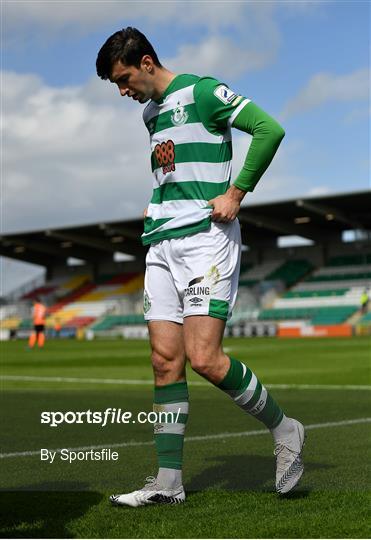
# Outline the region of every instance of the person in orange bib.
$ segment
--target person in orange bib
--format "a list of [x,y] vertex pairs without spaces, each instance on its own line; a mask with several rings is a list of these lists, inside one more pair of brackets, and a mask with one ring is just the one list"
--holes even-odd
[[32,315],[33,317],[34,330],[30,336],[29,341],[29,347],[33,348],[37,342],[38,347],[41,348],[44,346],[45,340],[45,326],[46,308],[41,302],[38,298],[34,298],[34,303]]

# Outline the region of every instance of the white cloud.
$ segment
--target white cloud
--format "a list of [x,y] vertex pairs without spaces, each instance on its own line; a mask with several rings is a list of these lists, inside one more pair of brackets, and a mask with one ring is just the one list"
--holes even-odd
[[243,20],[246,30],[246,17],[249,30],[254,24],[254,20],[260,18],[262,13],[268,18],[275,10],[274,4],[267,4],[235,2],[229,0],[213,2],[203,1],[186,3],[182,0],[163,1],[165,0],[131,1],[107,0],[103,2],[80,0],[67,1],[61,0],[19,0],[15,2],[8,1],[4,3],[4,16],[6,24],[5,30],[9,36],[16,27],[28,27],[31,31],[38,27],[42,27],[44,31],[49,32],[49,38],[55,37],[55,32],[64,31],[68,28],[83,33],[92,30],[99,29],[108,24],[114,24],[117,28],[132,25],[134,21],[138,21],[185,26],[199,25],[213,30],[233,26],[240,26]]
[[[114,1],[107,0],[103,2],[80,0],[69,1],[57,0],[40,1],[36,0],[26,0],[14,2],[6,2],[4,6],[4,16],[8,33],[12,27],[34,25],[41,27],[45,30],[52,32],[64,30],[68,27],[77,29],[82,33],[99,28],[108,23],[117,24],[117,27],[130,25],[129,19],[142,18],[160,22],[165,18],[172,18],[176,15],[180,2],[159,3],[150,1],[146,2]],[[159,9],[160,5],[167,9]]]
[[286,118],[293,115],[319,106],[328,101],[347,101],[366,100],[369,96],[369,70],[365,68],[343,75],[337,75],[329,73],[319,73],[313,76],[302,90],[292,99],[286,104],[281,117]]
[[147,134],[141,118],[141,108],[119,96],[112,86],[97,79],[91,80],[86,86],[60,89],[47,86],[35,76],[5,73],[3,79],[4,96],[3,103],[3,147],[4,153],[3,176],[3,225],[5,230],[17,230],[91,221],[99,219],[118,219],[137,216],[151,195],[151,176]]
[[369,103],[367,106],[359,107],[355,108],[348,113],[344,118],[345,123],[350,125],[355,123],[362,122],[366,119],[369,119],[371,115],[371,108]]
[[[179,29],[179,41],[183,43],[177,56],[178,65],[186,68],[191,71],[205,72],[208,68],[214,73],[224,73],[232,76],[263,67],[275,58],[281,43],[281,33],[275,18],[278,7],[273,3],[222,1],[213,2],[205,1],[185,3],[181,0],[166,1],[122,2],[108,0],[104,2],[90,1],[36,0],[4,3],[4,29],[3,42],[6,48],[17,48],[21,51],[37,41],[46,46],[54,40],[65,39],[108,28],[107,35],[122,27],[137,26],[147,33],[143,28],[155,25],[156,31],[149,30],[148,35],[157,49],[156,35],[162,28],[165,35],[168,27]],[[188,37],[191,29],[193,36],[191,45]],[[224,37],[226,35],[233,36],[234,42]],[[285,8],[280,6],[280,13]],[[192,31],[199,29],[198,34]]]
[[[151,178],[147,133],[141,119],[141,107],[120,97],[113,86],[94,77],[82,86],[56,88],[46,85],[37,75],[6,72],[3,79],[4,179],[4,226],[8,231],[106,219],[119,219],[140,215],[150,196]],[[274,46],[267,45],[268,49],[260,53],[241,49],[228,38],[215,37],[207,37],[196,46],[184,45],[177,57],[169,59],[169,65],[178,72],[187,71],[213,74],[228,78],[245,70],[257,68],[268,62]],[[36,13],[52,17],[48,3],[43,4],[45,13],[37,3]],[[51,3],[64,12],[64,3]],[[278,40],[273,30],[271,44]]]
[[328,194],[332,191],[331,190],[328,186],[326,186],[321,185],[310,189],[309,190],[305,195],[310,196],[323,196]]
[[227,37],[210,36],[205,40],[197,44],[187,44],[180,47],[177,57],[173,59],[165,60],[164,65],[177,72],[222,75],[227,78],[232,78],[252,70],[262,68],[270,62],[274,53],[273,48],[263,49],[261,51],[249,50],[235,44]]
[[[114,86],[95,78],[82,87],[55,88],[48,86],[35,76],[4,73],[3,130],[4,163],[3,168],[3,221],[4,231],[24,230],[71,224],[138,217],[151,196],[152,185],[149,155],[148,136],[141,117],[142,108],[119,95]],[[301,149],[285,140],[271,166],[252,195],[246,198],[252,201],[281,199],[303,194],[314,187],[307,178],[301,177],[297,156]],[[233,171],[237,175],[244,161],[249,143],[249,136],[235,132]]]
[[[184,1],[156,2],[97,2],[81,1],[67,2],[60,0],[41,1],[34,0],[22,2],[8,2],[4,4],[4,42],[8,48],[14,47],[21,50],[32,47],[35,40],[42,42],[45,48],[49,42],[59,39],[72,39],[71,35],[87,34],[99,28],[111,27],[106,36],[115,30],[129,25],[142,27],[149,23],[157,25],[153,38],[153,44],[157,49],[156,34],[162,26],[165,34],[168,25],[179,30],[180,42],[179,51],[173,53],[177,57],[164,60],[164,64],[178,72],[185,71],[234,77],[264,67],[274,60],[281,44],[281,34],[275,19],[276,6],[270,3],[218,2],[189,2],[186,7]],[[200,28],[190,41],[190,29]],[[152,41],[152,34],[150,30],[147,34]]]

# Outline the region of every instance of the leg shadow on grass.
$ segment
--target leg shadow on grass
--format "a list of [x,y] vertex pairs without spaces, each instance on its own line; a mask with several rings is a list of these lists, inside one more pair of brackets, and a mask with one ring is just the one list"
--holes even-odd
[[0,492],[1,521],[0,530],[0,538],[67,538],[71,536],[66,527],[69,522],[82,516],[93,506],[97,505],[102,499],[102,494],[96,492],[82,491],[85,487],[79,484],[79,491],[68,491],[76,488],[76,484],[70,485],[61,481],[52,485],[53,490],[57,489],[60,491],[46,491],[46,484],[40,485],[27,486],[24,491],[16,491]]
[[[206,459],[204,469],[193,477],[186,485],[186,489],[188,493],[214,489],[237,491],[256,491],[269,493],[275,491],[275,462],[272,458],[258,455],[226,455]],[[308,488],[308,484],[301,488],[302,481],[298,487],[293,491],[291,495],[286,495],[286,498],[302,498],[308,496],[313,488]],[[310,472],[314,470],[331,467],[330,465],[314,463],[305,463],[305,474],[304,478],[310,478]]]
[[217,457],[207,458],[205,461],[203,470],[193,477],[187,487],[188,491],[200,491],[212,488],[240,491],[242,490],[269,491],[271,490],[265,486],[274,479],[274,463],[271,458],[253,455],[222,455]]

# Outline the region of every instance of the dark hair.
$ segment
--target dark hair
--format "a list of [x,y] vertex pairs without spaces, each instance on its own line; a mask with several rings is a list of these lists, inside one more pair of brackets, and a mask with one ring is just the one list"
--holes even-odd
[[105,80],[110,78],[113,65],[115,62],[120,61],[127,66],[132,66],[139,68],[143,56],[150,55],[155,65],[161,67],[158,57],[151,44],[141,32],[135,28],[128,27],[116,32],[110,36],[101,48],[98,54],[96,62],[97,73],[99,77]]

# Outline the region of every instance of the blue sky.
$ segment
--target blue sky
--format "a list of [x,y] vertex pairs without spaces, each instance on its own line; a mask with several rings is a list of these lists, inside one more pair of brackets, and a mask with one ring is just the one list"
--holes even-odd
[[[346,2],[117,2],[61,1],[38,2],[29,0],[25,2],[3,1],[3,117],[3,232],[20,231],[109,219],[120,219],[139,216],[151,194],[147,139],[141,120],[141,106],[122,99],[111,84],[99,80],[95,74],[96,53],[108,36],[119,28],[130,25],[139,27],[150,39],[164,64],[176,72],[190,72],[217,76],[238,92],[250,98],[280,121],[286,130],[286,136],[272,165],[246,203],[325,193],[369,189],[369,104],[368,81],[369,55],[369,2]],[[234,169],[236,176],[248,149],[250,137],[234,132]],[[10,273],[8,261],[2,283],[6,290],[16,283],[18,271],[23,280],[35,271],[17,264]]]
[[[367,2],[358,2],[354,1],[348,2],[311,3],[311,7],[290,14],[277,3],[275,19],[282,33],[282,39],[277,57],[269,68],[256,73],[254,78],[263,81],[264,75],[271,77],[276,72],[286,76],[290,81],[290,89],[299,89],[308,78],[308,74],[331,69],[338,72],[353,70],[357,63],[362,67],[368,60],[369,30],[369,6]],[[123,18],[115,24],[109,23],[98,29],[93,28],[90,32],[80,32],[72,25],[52,36],[47,33],[43,36],[36,26],[35,31],[28,29],[26,35],[19,37],[15,40],[10,37],[5,43],[4,68],[23,73],[37,73],[52,85],[81,84],[89,77],[95,74],[94,64],[97,50],[104,41],[114,30],[130,24],[137,26],[149,36],[162,58],[170,56],[184,43],[201,41],[207,27],[203,23],[179,33],[179,26],[168,21],[155,27],[150,23],[134,17],[130,20]],[[223,35],[231,35],[235,28],[231,27],[223,31]],[[288,67],[295,68],[295,73],[289,72]],[[7,13],[5,6],[5,24]]]

